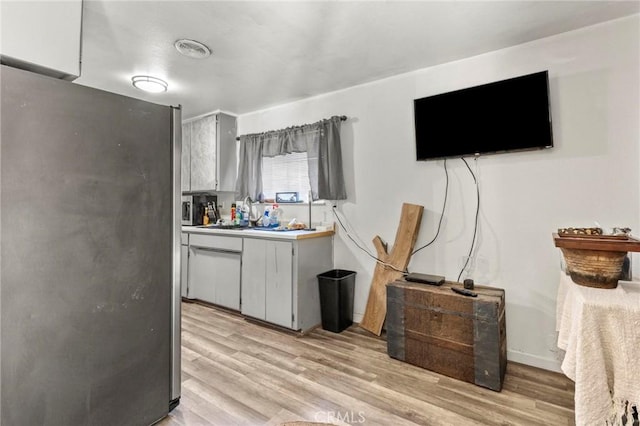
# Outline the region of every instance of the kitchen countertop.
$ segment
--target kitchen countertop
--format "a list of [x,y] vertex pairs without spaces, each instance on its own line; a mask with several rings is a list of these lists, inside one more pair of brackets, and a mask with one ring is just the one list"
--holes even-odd
[[228,229],[202,228],[195,226],[182,226],[182,232],[215,235],[221,235],[238,237],[262,238],[288,240],[296,240],[331,236],[335,233],[333,230],[319,231],[307,231],[303,230],[287,231],[282,231],[262,230],[258,228]]

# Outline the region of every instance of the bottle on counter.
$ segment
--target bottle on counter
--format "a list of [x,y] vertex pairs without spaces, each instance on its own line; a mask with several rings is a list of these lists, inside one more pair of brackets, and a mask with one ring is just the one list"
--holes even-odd
[[205,207],[203,218],[203,225],[208,225],[209,223],[209,212],[208,207]]
[[279,205],[277,204],[273,204],[272,209],[270,215],[270,226],[272,227],[276,227],[280,225],[280,219],[282,211],[279,207]]
[[270,225],[270,223],[269,210],[267,209],[266,208],[262,219],[262,226],[265,227],[269,227]]
[[234,202],[231,206],[231,221],[233,222],[235,221],[236,213],[236,205]]
[[241,227],[242,226],[249,226],[250,217],[250,213],[247,206],[245,204],[241,209],[241,214],[242,214],[240,222]]

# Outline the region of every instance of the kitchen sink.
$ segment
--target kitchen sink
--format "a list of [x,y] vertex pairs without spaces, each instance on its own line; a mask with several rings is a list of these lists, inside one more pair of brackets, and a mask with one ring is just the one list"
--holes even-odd
[[236,225],[219,225],[202,225],[196,226],[196,228],[207,229],[233,230],[239,230],[237,231],[246,230],[260,231],[275,232],[279,232],[302,231],[308,231],[308,229],[291,229],[284,227],[259,227],[261,226],[252,227]]
[[282,232],[296,231],[307,230],[305,229],[291,229],[283,227],[268,228],[264,227],[256,227],[251,229],[258,231],[263,231]]
[[246,226],[234,225],[199,225],[201,226],[197,226],[197,228],[210,229],[215,229],[234,230],[239,230],[250,229]]

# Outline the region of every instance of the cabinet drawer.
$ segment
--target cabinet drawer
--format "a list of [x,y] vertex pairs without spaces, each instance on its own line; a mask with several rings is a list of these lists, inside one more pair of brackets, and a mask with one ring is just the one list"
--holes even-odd
[[242,250],[242,238],[230,237],[214,235],[191,234],[189,244],[193,246],[217,249],[241,252]]

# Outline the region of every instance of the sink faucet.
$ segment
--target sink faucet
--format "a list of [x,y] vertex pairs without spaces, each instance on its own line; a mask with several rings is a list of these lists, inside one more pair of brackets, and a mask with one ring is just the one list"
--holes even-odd
[[250,196],[246,196],[243,201],[243,205],[248,205],[248,211],[249,209],[248,215],[249,213],[248,220],[248,226],[250,227],[252,226],[251,222],[252,218],[252,205],[253,201]]

